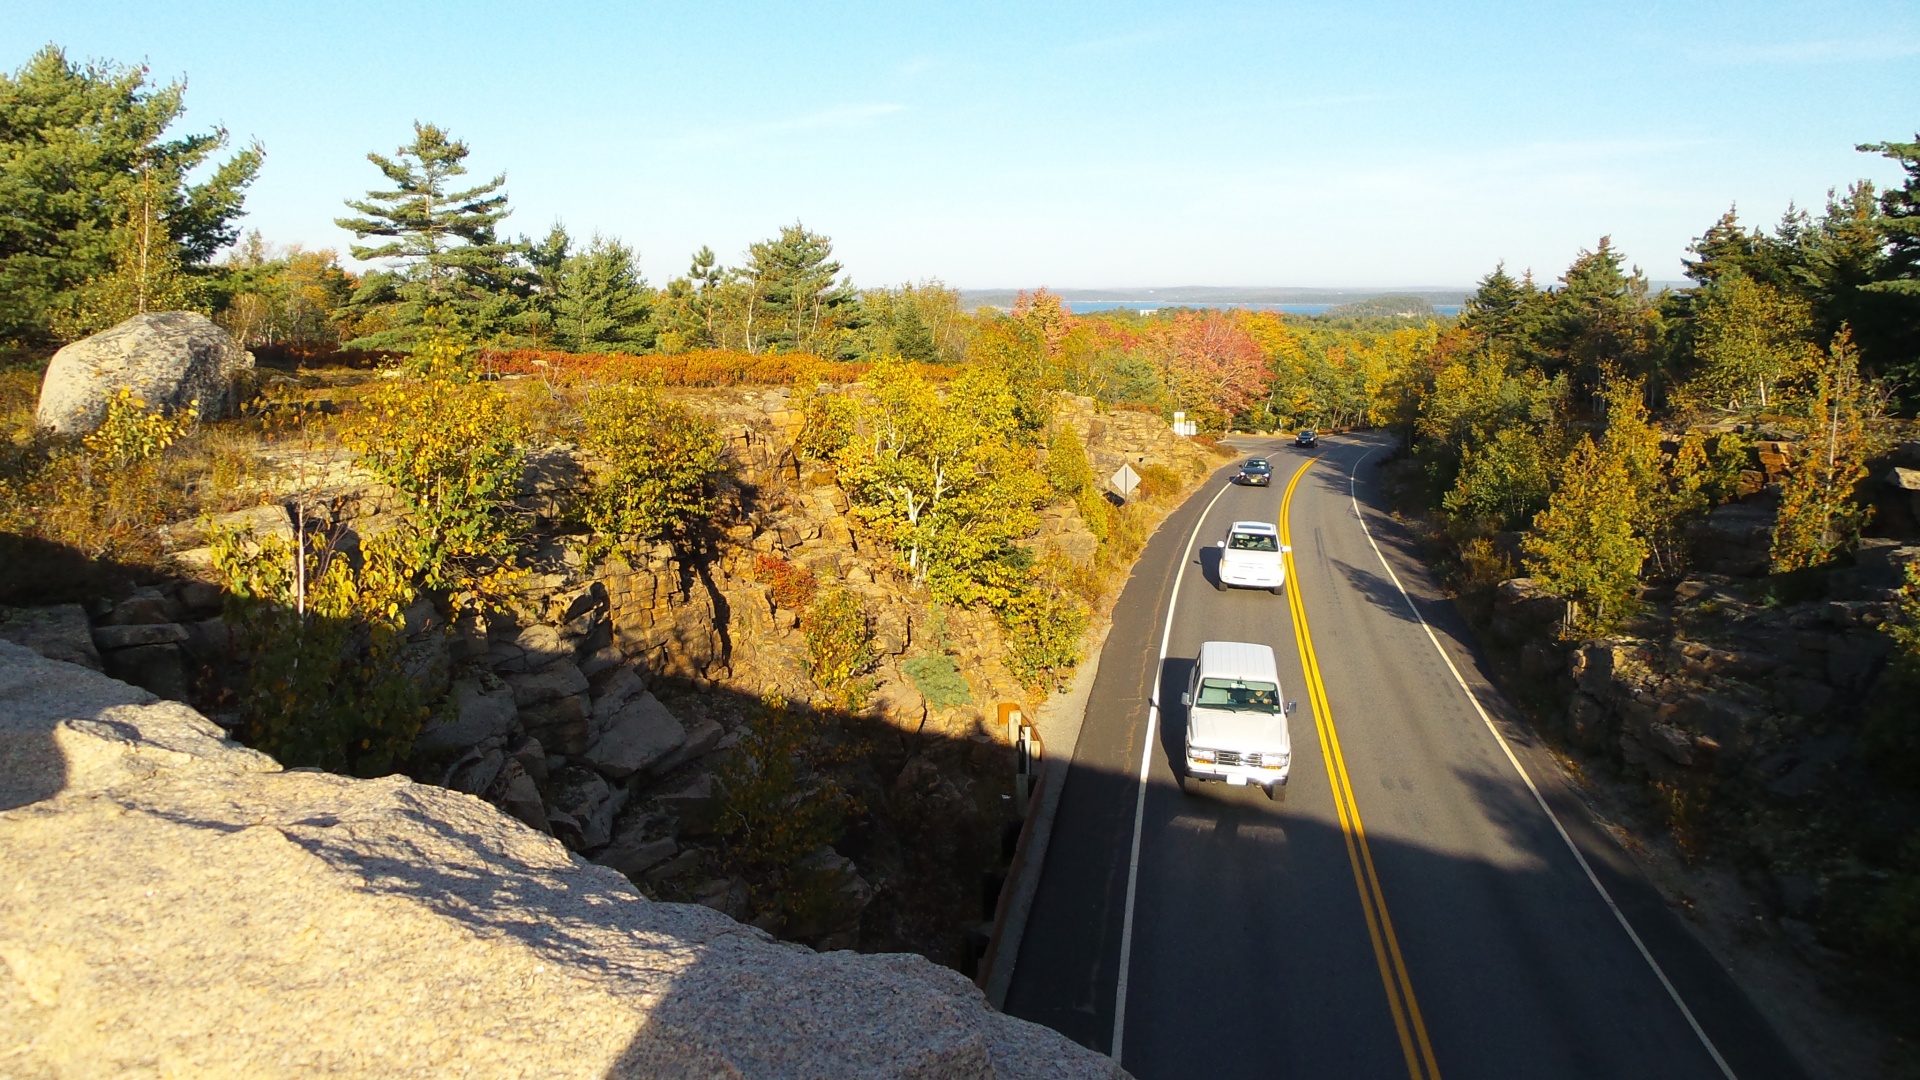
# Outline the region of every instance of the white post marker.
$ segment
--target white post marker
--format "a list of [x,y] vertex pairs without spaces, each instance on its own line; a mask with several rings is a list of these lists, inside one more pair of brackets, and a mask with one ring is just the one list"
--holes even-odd
[[1134,471],[1129,464],[1124,464],[1109,478],[1109,484],[1123,499],[1130,498],[1133,491],[1137,488],[1141,481],[1139,474]]

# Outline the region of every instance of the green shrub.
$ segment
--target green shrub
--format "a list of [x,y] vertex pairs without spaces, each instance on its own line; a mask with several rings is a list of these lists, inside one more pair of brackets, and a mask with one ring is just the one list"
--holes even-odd
[[1078,493],[1073,500],[1085,525],[1098,541],[1105,543],[1114,533],[1116,508],[1098,491],[1091,484]]
[[406,755],[426,714],[417,685],[404,668],[404,610],[415,601],[416,553],[408,538],[397,529],[365,541],[360,564],[332,552],[307,551],[304,581],[297,573],[296,555],[284,540],[218,529],[212,540],[214,563],[229,592],[227,621],[232,630],[243,739],[288,766],[313,766],[361,776],[385,775]]
[[1079,660],[1079,643],[1087,624],[1087,613],[1069,598],[1050,588],[1031,587],[1018,593],[997,611],[1003,633],[1006,666],[1023,685],[1037,693],[1046,693],[1059,686]]
[[1061,495],[1071,497],[1079,496],[1093,485],[1094,477],[1086,451],[1075,431],[1069,426],[1063,424],[1058,427],[1049,441],[1046,468],[1047,480],[1054,491]]
[[953,658],[943,655],[917,657],[904,663],[901,668],[912,680],[930,706],[941,708],[970,704],[972,700],[969,686]]
[[871,622],[858,596],[847,589],[835,588],[819,594],[805,612],[802,622],[808,653],[809,672],[816,684],[829,693],[845,696],[857,691],[853,681],[869,669],[875,660]]
[[796,443],[796,450],[803,459],[811,461],[833,461],[851,440],[855,432],[859,416],[859,404],[846,394],[816,390],[807,398],[803,408],[803,421]]
[[819,765],[822,755],[820,721],[812,712],[792,709],[777,697],[762,703],[750,716],[745,735],[715,773],[722,805],[718,827],[729,868],[747,880],[754,914],[776,913],[785,923],[803,921],[832,898],[806,886],[819,884],[818,876],[805,873],[801,862],[836,839],[851,803],[846,793]]
[[584,411],[586,448],[602,463],[584,507],[586,526],[603,538],[598,545],[604,552],[655,541],[683,531],[690,522],[711,512],[710,485],[721,466],[722,446],[712,423],[676,403],[663,399],[654,387],[624,383],[598,388],[590,394]]
[[423,585],[435,589],[484,591],[495,575],[514,562],[516,520],[510,506],[522,480],[523,457],[518,426],[512,422],[507,397],[493,385],[461,385],[441,379],[413,380],[396,379],[379,386],[368,398],[366,411],[346,435],[369,471],[399,491],[409,511],[405,532]]
[[1876,686],[1863,734],[1870,758],[1890,782],[1913,789],[1920,789],[1920,718],[1912,704],[1920,695],[1920,564],[1909,564],[1905,584],[1898,593],[1892,617],[1881,628],[1895,639],[1895,652]]

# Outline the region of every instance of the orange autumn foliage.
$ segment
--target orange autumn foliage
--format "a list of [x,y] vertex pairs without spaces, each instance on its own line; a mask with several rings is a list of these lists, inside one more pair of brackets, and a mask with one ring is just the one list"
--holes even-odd
[[[496,373],[506,375],[536,375],[562,383],[610,381],[654,381],[667,386],[698,387],[749,385],[792,385],[805,382],[850,383],[860,378],[870,367],[868,363],[834,362],[806,353],[753,354],[728,350],[703,350],[672,355],[582,354],[544,350],[482,351],[480,364]],[[943,381],[951,374],[944,365],[914,364],[913,368],[925,378]]]

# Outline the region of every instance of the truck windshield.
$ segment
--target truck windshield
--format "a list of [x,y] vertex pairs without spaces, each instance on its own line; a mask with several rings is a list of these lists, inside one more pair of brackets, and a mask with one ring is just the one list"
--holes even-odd
[[1233,550],[1264,552],[1274,552],[1278,550],[1276,537],[1269,534],[1241,533],[1232,533],[1229,540],[1229,547]]
[[1221,679],[1203,679],[1196,702],[1200,706],[1245,711],[1273,713],[1278,711],[1278,688],[1271,683]]

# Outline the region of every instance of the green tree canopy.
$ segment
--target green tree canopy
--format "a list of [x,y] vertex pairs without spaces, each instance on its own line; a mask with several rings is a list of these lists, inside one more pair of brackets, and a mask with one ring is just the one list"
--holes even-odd
[[1583,436],[1563,464],[1561,486],[1553,493],[1548,507],[1536,516],[1531,533],[1522,541],[1528,570],[1544,590],[1567,601],[1567,634],[1606,632],[1628,611],[1648,549],[1633,527],[1637,504],[1626,461]]
[[1543,313],[1544,296],[1534,283],[1530,273],[1520,280],[1512,278],[1501,263],[1481,281],[1475,293],[1466,300],[1460,315],[1461,325],[1474,333],[1487,348],[1512,355],[1526,351],[1538,334]]
[[151,86],[146,67],[71,63],[60,49],[47,45],[14,74],[0,74],[0,339],[47,341],[89,332],[115,317],[125,305],[90,288],[119,273],[125,288],[149,289],[159,261],[189,272],[202,270],[215,254],[236,239],[246,190],[259,172],[264,152],[256,143],[199,174],[229,139],[224,128],[167,139],[167,132],[184,113],[185,82]]
[[733,273],[741,294],[736,305],[746,351],[835,353],[834,332],[859,322],[859,295],[847,280],[835,280],[843,267],[832,259],[831,240],[796,223],[782,228],[777,237],[750,245],[747,262]]
[[450,309],[485,333],[498,333],[516,313],[511,294],[526,287],[524,271],[513,262],[522,246],[498,239],[494,228],[509,214],[504,173],[473,187],[453,189],[451,183],[467,173],[468,146],[433,124],[414,123],[415,139],[389,157],[373,152],[366,156],[394,186],[389,190],[370,190],[365,198],[345,203],[364,216],[335,219],[359,239],[380,238],[382,243],[353,245],[350,250],[355,259],[390,261],[398,266],[393,273],[367,275],[354,299],[355,306],[372,314],[365,334],[350,344],[364,348],[389,348],[412,343],[430,305]]
[[573,352],[640,352],[654,344],[653,296],[639,270],[632,249],[618,241],[595,234],[584,248],[575,251],[564,230],[557,226],[534,258],[541,280],[540,307],[556,339]]

